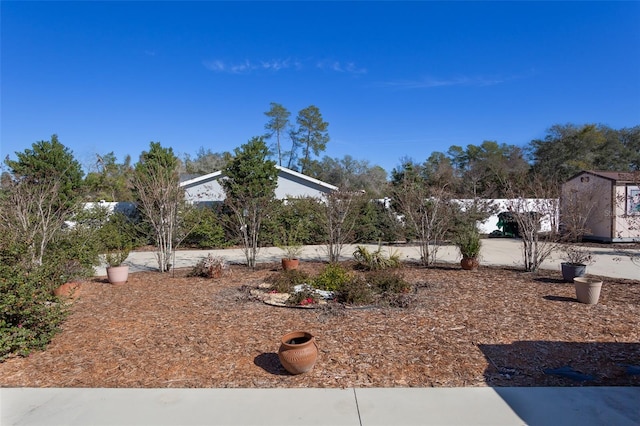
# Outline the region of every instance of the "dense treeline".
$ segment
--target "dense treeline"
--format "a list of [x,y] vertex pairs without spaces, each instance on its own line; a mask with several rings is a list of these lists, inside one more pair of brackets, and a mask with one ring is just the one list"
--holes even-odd
[[[445,152],[432,152],[426,159],[402,158],[402,153],[398,153],[399,165],[395,170],[388,171],[363,159],[356,159],[349,155],[339,158],[325,156],[321,158],[304,157],[304,173],[345,190],[364,190],[374,198],[388,196],[388,184],[393,181],[393,176],[409,166],[418,171],[429,184],[441,187],[446,185],[449,191],[459,198],[502,198],[514,190],[524,192],[533,174],[543,177],[550,184],[558,184],[582,170],[640,171],[640,126],[616,130],[603,125],[592,125],[559,124],[551,127],[543,139],[532,140],[528,145],[521,147],[495,141],[484,141],[477,145],[470,144],[465,147],[453,145]],[[99,157],[95,170],[88,173],[85,179],[87,200],[127,201],[132,199],[132,194],[126,183],[127,177],[134,170],[129,155],[119,164],[112,152]],[[181,173],[187,175],[200,175],[220,170],[234,157],[230,152],[215,152],[210,148],[203,147],[196,152],[195,156],[185,155],[181,162]],[[272,159],[301,172],[301,163],[290,162],[293,154],[277,150],[277,146],[273,145],[270,151]],[[279,145],[283,146],[285,137],[280,134]],[[321,145],[316,152],[320,154],[325,149]]]

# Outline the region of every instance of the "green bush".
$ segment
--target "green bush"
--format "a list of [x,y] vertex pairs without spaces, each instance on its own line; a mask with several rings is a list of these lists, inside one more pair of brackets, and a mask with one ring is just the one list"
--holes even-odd
[[42,260],[42,265],[32,264],[28,241],[20,241],[21,235],[10,230],[0,233],[0,361],[13,354],[25,356],[35,349],[43,349],[58,330],[66,314],[65,305],[53,295],[53,289],[64,283],[93,276],[93,267],[99,263],[99,253],[102,246],[95,230],[99,228],[100,220],[99,216],[92,216],[92,212],[82,212],[77,217],[75,226],[61,229],[47,245]]
[[323,226],[321,210],[321,205],[316,199],[307,197],[296,198],[288,199],[286,203],[276,200],[273,212],[269,216],[264,219],[261,229],[260,237],[261,245],[266,246],[277,246],[282,242],[282,229],[289,230],[295,229],[297,242],[303,245],[323,244],[326,240],[326,231]]
[[375,295],[372,288],[363,277],[354,277],[351,279],[342,283],[341,284],[335,294],[336,299],[340,302],[352,305],[364,305],[371,304],[375,299]]
[[353,279],[352,275],[343,267],[336,263],[331,263],[326,266],[318,276],[313,279],[312,284],[315,288],[328,291],[337,291],[343,284],[347,283]]
[[41,270],[42,276],[47,278],[48,286],[52,289],[67,282],[91,278],[94,274],[94,266],[99,265],[100,261],[99,257],[102,245],[94,235],[81,227],[64,230],[50,242],[44,255]]
[[280,293],[289,293],[293,292],[294,286],[301,284],[309,283],[309,276],[306,272],[299,270],[284,270],[278,273],[271,277],[270,277],[269,281],[272,285],[272,289]]
[[480,235],[474,224],[466,227],[461,227],[455,236],[453,242],[458,248],[460,253],[463,258],[477,258],[480,253],[482,243],[481,242]]
[[0,301],[0,361],[13,354],[24,356],[28,355],[32,350],[44,348],[59,329],[60,325],[65,318],[66,310],[63,304],[56,300],[50,289],[50,285],[42,269],[31,270],[27,271],[18,263],[11,265],[5,264],[6,256],[0,256]]
[[392,294],[407,293],[411,290],[411,286],[400,273],[393,271],[383,270],[382,270],[368,272],[365,276],[366,283],[369,283],[376,293],[387,294]]
[[183,216],[182,226],[188,233],[183,242],[185,246],[203,249],[223,248],[229,245],[224,228],[218,215],[214,209],[207,207],[188,209]]
[[361,204],[359,211],[359,219],[355,225],[354,232],[355,240],[359,242],[373,243],[379,241],[396,241],[399,237],[400,233],[401,223],[396,219],[391,210],[386,208],[382,203],[374,200],[369,200]]

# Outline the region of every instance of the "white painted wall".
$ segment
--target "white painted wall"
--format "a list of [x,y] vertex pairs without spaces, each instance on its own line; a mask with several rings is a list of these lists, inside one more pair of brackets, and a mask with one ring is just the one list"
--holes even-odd
[[[558,221],[558,199],[491,199],[482,201],[488,201],[498,207],[498,213],[489,217],[486,221],[477,223],[477,227],[480,233],[487,234],[499,229],[497,226],[499,213],[506,211],[510,208],[514,210],[529,211],[535,211],[543,214],[541,221],[540,232],[548,232],[556,228]],[[474,199],[457,199],[452,201],[456,202],[462,205],[463,211],[465,205],[469,205],[473,204]],[[544,214],[546,212],[551,212],[551,214]]]

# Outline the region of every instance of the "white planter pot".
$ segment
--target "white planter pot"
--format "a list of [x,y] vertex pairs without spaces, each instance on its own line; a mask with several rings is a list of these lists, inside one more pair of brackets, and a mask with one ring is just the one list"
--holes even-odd
[[129,267],[130,266],[124,265],[125,266],[109,267],[106,268],[107,274],[108,279],[111,284],[123,284],[127,282],[128,279]]
[[584,277],[577,277],[573,279],[576,292],[576,296],[579,302],[592,305],[597,304],[601,290],[602,285],[602,281],[597,279]]

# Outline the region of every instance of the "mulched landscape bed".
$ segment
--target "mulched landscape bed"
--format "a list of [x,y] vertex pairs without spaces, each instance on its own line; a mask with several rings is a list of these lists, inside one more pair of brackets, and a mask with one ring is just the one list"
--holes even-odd
[[[189,277],[186,269],[168,273],[145,272],[130,274],[128,284],[113,286],[100,277],[84,283],[61,332],[45,350],[25,358],[13,357],[0,364],[0,385],[39,387],[329,387],[334,388],[357,387],[568,386],[640,386],[640,282],[605,277],[599,304],[591,306],[576,302],[573,284],[562,282],[559,270],[533,274],[503,268],[483,267],[476,271],[465,271],[452,264],[427,269],[417,265],[406,265],[402,272],[415,288],[408,297],[409,307],[371,307],[356,309],[332,303],[317,309],[300,309],[270,306],[253,297],[250,292],[278,271],[277,264],[262,264],[255,270],[233,264],[231,275],[220,279]],[[305,330],[316,336],[320,354],[316,365],[310,372],[294,376],[287,373],[277,358],[280,336],[295,330]],[[300,267],[309,273],[318,272],[325,264],[306,262]]]

